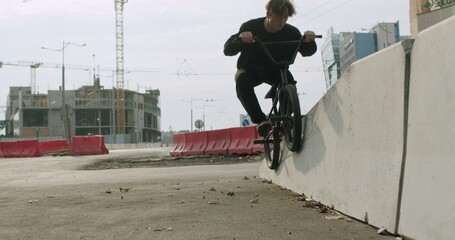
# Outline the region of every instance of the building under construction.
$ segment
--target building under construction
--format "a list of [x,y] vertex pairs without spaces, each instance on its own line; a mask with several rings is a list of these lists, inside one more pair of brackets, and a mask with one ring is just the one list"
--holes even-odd
[[[93,86],[83,86],[76,90],[67,91],[63,93],[59,90],[49,90],[47,94],[32,94],[32,87],[10,87],[4,125],[6,137],[50,139],[58,139],[67,138],[65,127],[71,136],[104,135],[106,143],[123,143],[156,142],[160,141],[160,123],[161,111],[159,105],[160,90],[147,90],[145,94],[124,89],[124,102],[125,132],[120,134],[116,132],[117,127],[116,96],[116,89],[105,89],[100,84],[99,78],[95,78]],[[63,120],[64,116],[68,116],[67,127]]]

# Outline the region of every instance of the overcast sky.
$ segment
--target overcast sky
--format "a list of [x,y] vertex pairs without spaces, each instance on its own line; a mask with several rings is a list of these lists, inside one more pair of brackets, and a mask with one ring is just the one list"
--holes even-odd
[[[252,18],[265,16],[265,0],[130,0],[124,7],[124,44],[125,68],[152,70],[148,72],[133,71],[125,74],[125,88],[143,93],[147,89],[157,89],[161,91],[160,104],[162,112],[161,130],[166,131],[171,128],[176,131],[190,129],[191,108],[194,120],[205,117],[207,130],[235,127],[240,125],[239,115],[245,113],[236,97],[233,77],[237,58],[223,56],[223,46],[228,37],[237,32],[242,23]],[[0,0],[0,62],[30,61],[61,64],[62,52],[44,50],[40,47],[58,49],[62,47],[63,41],[88,45],[84,47],[68,46],[65,51],[65,64],[107,67],[115,67],[115,19],[114,0]],[[328,29],[333,26],[335,33],[368,29],[381,22],[399,22],[401,35],[409,35],[409,2],[392,0],[324,0],[318,1],[296,0],[297,15],[287,21],[303,31],[312,30],[325,36]],[[298,91],[303,111],[308,111],[325,93],[321,54],[319,50],[313,57],[298,59],[291,69],[297,81]],[[28,67],[3,66],[0,70],[0,80],[3,86],[0,90],[0,106],[5,106],[10,86],[30,86],[30,71]],[[36,73],[37,87],[39,94],[58,89],[61,83],[61,70],[54,68],[37,68]],[[92,84],[91,71],[66,70],[66,89],[76,89],[83,85]],[[101,84],[110,89],[113,84],[112,72],[100,72]],[[261,99],[269,87],[265,86],[257,88],[257,93],[265,109],[269,102]],[[318,46],[322,46],[324,39],[317,41]],[[2,111],[0,119],[5,119]]]

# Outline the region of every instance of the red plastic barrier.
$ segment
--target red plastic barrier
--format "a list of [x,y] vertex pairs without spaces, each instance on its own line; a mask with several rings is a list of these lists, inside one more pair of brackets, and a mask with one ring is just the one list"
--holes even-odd
[[5,158],[6,157],[4,153],[3,154],[2,145],[4,143],[0,142],[0,158]]
[[36,157],[41,156],[41,154],[39,148],[38,140],[20,140],[22,141],[10,142],[2,142],[1,146],[4,156],[4,157],[8,158],[29,157]]
[[55,153],[59,152],[68,151],[70,150],[70,147],[66,140],[50,140],[52,141],[40,142],[39,143],[39,148],[41,153],[44,154]]
[[72,136],[71,151],[71,155],[75,156],[78,155],[91,155],[108,154],[109,152],[104,143],[104,136],[74,136],[73,138]]
[[252,154],[253,152],[253,142],[257,137],[257,133],[256,126],[250,126],[246,127],[232,128],[230,129],[231,139],[231,143],[228,149],[228,153],[231,154]]
[[200,155],[204,155],[204,150],[206,149],[207,145],[207,132],[203,131],[204,132],[194,132],[186,133],[185,136],[185,145],[182,151],[182,156]]
[[227,154],[228,149],[231,143],[230,130],[228,129],[223,129],[219,130],[207,131],[207,146],[204,152],[205,155],[218,155]]
[[173,137],[173,141],[174,145],[173,149],[170,151],[170,155],[173,156],[182,156],[182,151],[185,145],[185,134],[175,134]]

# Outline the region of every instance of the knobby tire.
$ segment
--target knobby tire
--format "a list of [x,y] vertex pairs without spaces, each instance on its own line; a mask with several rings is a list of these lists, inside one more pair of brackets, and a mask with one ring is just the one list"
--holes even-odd
[[281,114],[285,115],[286,119],[282,122],[282,126],[285,140],[287,147],[290,151],[294,152],[300,149],[301,145],[302,122],[300,106],[298,97],[295,85],[288,84],[285,88],[282,89],[280,99],[280,110]]
[[279,164],[280,158],[280,141],[281,143],[280,134],[280,130],[279,123],[278,121],[278,126],[274,126],[272,133],[268,135],[267,140],[271,141],[270,142],[270,143],[265,142],[264,145],[264,153],[267,165],[272,170],[277,168]]

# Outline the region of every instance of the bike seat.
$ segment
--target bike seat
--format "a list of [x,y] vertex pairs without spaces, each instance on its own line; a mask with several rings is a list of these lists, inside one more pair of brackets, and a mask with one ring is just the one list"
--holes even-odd
[[[272,85],[270,90],[266,93],[265,98],[266,99],[274,99],[276,95],[277,89],[276,85]],[[297,81],[293,80],[292,81],[291,79],[290,84],[296,85]]]

